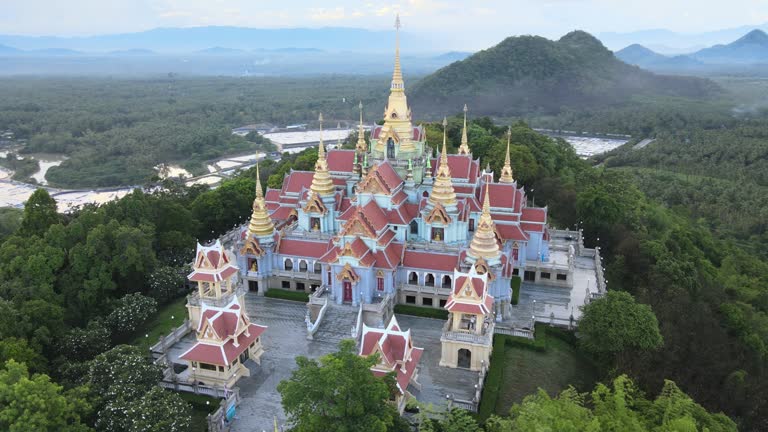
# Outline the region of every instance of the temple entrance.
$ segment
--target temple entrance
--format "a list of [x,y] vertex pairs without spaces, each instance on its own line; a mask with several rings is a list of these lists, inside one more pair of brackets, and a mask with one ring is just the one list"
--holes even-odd
[[387,158],[392,159],[396,158],[395,157],[395,144],[393,139],[389,138],[387,142]]
[[471,351],[467,349],[463,348],[458,350],[457,367],[461,368],[465,368],[469,369],[471,366]]
[[258,285],[258,281],[249,280],[248,283],[248,285],[249,291],[256,292],[258,292],[259,287]]
[[343,281],[342,285],[343,289],[343,301],[346,302],[352,302],[352,286],[350,281]]

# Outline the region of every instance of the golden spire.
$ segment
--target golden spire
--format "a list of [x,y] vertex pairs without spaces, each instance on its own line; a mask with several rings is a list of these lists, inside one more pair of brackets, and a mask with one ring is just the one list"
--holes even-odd
[[510,126],[507,133],[508,138],[506,154],[505,158],[505,162],[500,174],[499,183],[514,183],[513,172],[511,165],[510,154],[511,128]]
[[483,206],[481,215],[479,219],[478,226],[473,236],[468,253],[468,255],[474,258],[494,258],[499,256],[500,252],[499,246],[496,239],[494,223],[491,216],[490,211],[489,191],[490,187],[486,184]]
[[468,108],[465,103],[463,110],[464,114],[464,122],[463,126],[462,133],[461,143],[458,149],[458,153],[467,155],[471,153],[468,145],[467,126],[467,116]]
[[396,33],[395,59],[391,88],[392,91],[404,91],[404,82],[402,74],[400,61],[399,40],[399,30],[401,26],[399,14],[397,14],[395,23]]
[[361,100],[359,104],[360,118],[358,134],[358,139],[356,149],[359,152],[363,152],[367,151],[367,148],[363,126],[363,108]]
[[445,205],[456,204],[456,195],[452,185],[451,174],[448,162],[447,153],[446,135],[447,123],[447,119],[444,117],[443,124],[444,128],[443,135],[443,144],[440,159],[440,163],[437,170],[437,174],[435,178],[432,193],[429,198],[429,202],[433,204],[439,203]]
[[274,231],[274,225],[268,214],[260,180],[259,164],[256,164],[256,196],[253,203],[253,209],[248,228],[249,235],[258,236],[272,235]]
[[320,137],[318,149],[318,158],[315,167],[315,173],[312,180],[311,191],[319,195],[326,195],[333,194],[334,190],[333,182],[329,173],[324,146],[322,132],[322,126],[323,118],[322,113],[319,115],[320,131]]

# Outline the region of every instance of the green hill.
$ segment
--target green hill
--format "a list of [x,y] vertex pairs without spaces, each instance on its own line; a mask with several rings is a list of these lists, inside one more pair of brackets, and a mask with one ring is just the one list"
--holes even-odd
[[564,108],[591,108],[625,104],[634,97],[660,97],[709,98],[722,92],[716,84],[706,79],[676,76],[661,76],[621,62],[593,36],[582,31],[574,31],[555,41],[535,36],[509,37],[496,46],[479,52],[462,61],[452,63],[417,82],[409,91],[416,112],[434,116],[455,113],[464,103],[468,103],[477,115],[504,115],[558,114]]

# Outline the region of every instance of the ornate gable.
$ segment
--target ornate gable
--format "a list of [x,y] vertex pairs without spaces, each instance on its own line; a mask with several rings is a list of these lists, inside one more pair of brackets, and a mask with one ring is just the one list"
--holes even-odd
[[336,275],[337,280],[342,281],[346,280],[354,283],[358,282],[360,278],[349,263],[344,265],[344,266],[341,272]]
[[377,237],[376,233],[370,225],[363,220],[365,219],[358,213],[351,218],[348,222],[346,222],[340,234],[342,236],[354,235],[357,236],[362,236],[370,238],[375,238]]
[[310,192],[310,195],[306,204],[303,209],[306,213],[319,213],[324,215],[327,211],[326,207],[323,203],[318,194]]
[[246,240],[244,245],[240,250],[240,255],[250,255],[260,257],[264,256],[266,252],[264,248],[262,248],[257,240],[249,236]]
[[426,222],[430,224],[439,223],[439,224],[448,225],[451,221],[450,217],[441,203],[436,203],[434,207],[430,212],[425,219]]

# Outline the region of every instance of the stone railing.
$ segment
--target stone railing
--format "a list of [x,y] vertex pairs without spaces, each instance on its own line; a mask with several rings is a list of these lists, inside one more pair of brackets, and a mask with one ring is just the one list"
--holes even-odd
[[294,224],[285,230],[289,238],[295,238],[314,239],[327,240],[332,237],[333,233],[317,231],[308,231],[296,229],[297,225]]
[[205,395],[216,398],[224,398],[234,391],[224,387],[201,385],[203,384],[181,382],[177,380],[164,379],[163,381],[159,382],[158,386],[176,391]]
[[363,321],[363,314],[364,304],[361,302],[357,317],[355,325],[351,328],[351,336],[356,342],[359,337],[362,331]]
[[311,294],[309,298],[309,303],[313,305],[319,305],[321,306],[325,304],[329,297],[330,293],[326,285],[321,285],[316,291]]
[[239,388],[235,387],[221,402],[219,408],[214,412],[207,416],[208,432],[224,432],[230,430],[230,423],[235,414],[237,407],[240,403]]
[[383,314],[386,309],[390,307],[390,303],[393,301],[393,297],[391,294],[387,294],[385,297],[381,298],[381,301],[370,303],[363,304],[363,311],[379,314]]
[[409,284],[400,284],[399,286],[401,290],[411,291],[415,291],[421,293],[431,294],[436,295],[449,295],[451,291],[451,287],[434,286],[430,286]]
[[472,330],[461,330],[457,331],[452,329],[452,322],[453,318],[450,316],[444,325],[441,339],[446,339],[446,340],[484,345],[488,345],[492,344],[492,337],[494,333],[495,324],[491,321],[487,327],[482,330],[480,334],[476,333]]
[[601,295],[605,293],[607,289],[604,274],[601,257],[600,254],[599,247],[594,249],[594,258],[596,270],[597,280],[597,285],[598,291]]
[[495,334],[501,334],[511,336],[520,337],[532,340],[534,339],[535,335],[534,329],[513,328],[509,327],[497,326],[493,329]]
[[161,357],[165,355],[168,348],[174,345],[191,331],[192,331],[192,325],[189,319],[185,319],[182,325],[173,330],[171,333],[166,336],[161,336],[158,342],[150,347],[150,353],[155,360],[158,354]]
[[[219,298],[205,298],[205,303],[210,306],[219,307],[223,307],[227,305],[232,298],[228,296],[223,296]],[[201,306],[199,292],[195,290],[187,296],[187,304],[193,306]],[[233,292],[237,296],[244,295],[247,291],[246,287],[241,284],[236,284],[236,287]]]
[[420,242],[409,242],[408,248],[416,250],[420,250],[452,252],[458,253],[459,250],[462,243],[460,242],[455,243],[433,242],[424,241]]
[[472,400],[457,399],[452,396],[454,395],[447,395],[448,403],[448,409],[457,408],[476,413],[478,412],[485,380],[489,366],[488,364],[483,364],[478,376],[478,383],[474,386],[475,392]]
[[314,323],[311,322],[310,313],[308,309],[305,316],[305,323],[307,327],[307,339],[312,340],[315,334],[318,330],[324,316],[329,306],[328,296],[323,297],[324,302],[318,314],[317,318]]
[[321,280],[322,273],[316,273],[312,271],[290,270],[279,270],[273,270],[273,276],[283,277],[288,278],[294,279],[317,280]]

